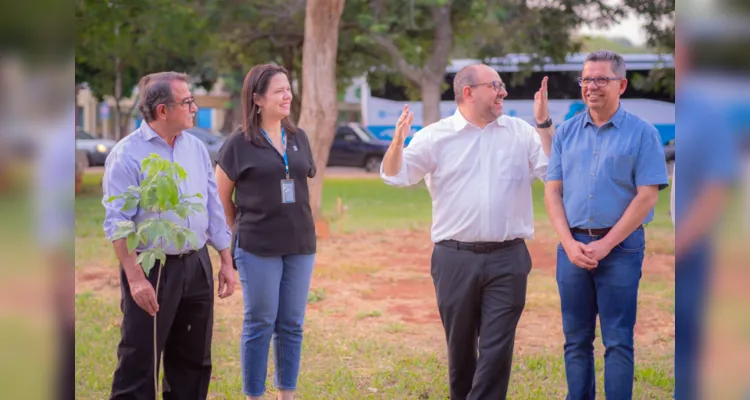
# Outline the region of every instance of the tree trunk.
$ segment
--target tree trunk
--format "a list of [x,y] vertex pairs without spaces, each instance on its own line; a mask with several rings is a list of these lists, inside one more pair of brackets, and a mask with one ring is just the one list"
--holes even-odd
[[[284,66],[287,70],[289,72],[292,85],[293,97],[291,105],[291,112],[290,119],[295,123],[299,123],[301,112],[301,88],[302,90],[301,81],[301,74],[295,69],[295,59],[297,55],[294,47],[289,46],[284,53]],[[296,90],[294,81],[297,80]]]
[[[317,167],[317,175],[310,182],[310,203],[317,226],[327,227],[321,212],[323,180],[333,138],[338,112],[336,78],[336,63],[340,20],[345,0],[308,0],[306,7],[305,26],[305,39],[303,47],[302,78],[303,85],[301,111],[299,126],[306,131],[310,139],[314,160]],[[319,235],[325,235],[319,229]]]
[[406,79],[420,87],[423,109],[422,128],[440,120],[440,105],[443,79],[453,46],[453,32],[451,18],[452,0],[443,0],[442,5],[437,4],[432,7],[432,16],[435,23],[435,28],[433,40],[433,49],[425,65],[420,67],[410,64],[403,55],[401,50],[391,38],[381,34],[373,34],[374,41],[391,56],[393,64]]
[[128,130],[128,125],[132,118],[133,112],[137,104],[136,102],[134,105],[129,108],[127,112],[123,114],[124,116],[121,120],[121,125],[120,129],[121,135],[119,139],[118,140],[123,138],[125,136],[130,133]]
[[440,105],[442,90],[441,91],[442,80],[427,79],[421,82],[420,89],[421,89],[422,103],[423,108],[422,113],[422,128],[427,126],[440,120]]
[[230,108],[226,109],[224,119],[221,130],[222,134],[229,135],[241,124],[241,91],[232,89],[230,97]]

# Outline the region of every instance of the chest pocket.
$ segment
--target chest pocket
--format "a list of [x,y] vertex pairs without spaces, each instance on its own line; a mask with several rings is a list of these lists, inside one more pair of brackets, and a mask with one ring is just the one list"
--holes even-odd
[[624,153],[616,153],[606,157],[604,166],[605,174],[618,183],[627,184],[634,184],[635,169],[636,159],[635,155]]

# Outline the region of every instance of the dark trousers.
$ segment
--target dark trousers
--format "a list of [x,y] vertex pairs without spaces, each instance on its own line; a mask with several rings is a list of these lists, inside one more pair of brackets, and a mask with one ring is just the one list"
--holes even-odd
[[[608,400],[632,400],[634,369],[634,328],[636,321],[638,292],[645,246],[645,236],[643,228],[639,228],[618,245],[591,270],[586,270],[571,263],[562,246],[558,246],[556,277],[560,294],[563,329],[565,337],[564,354],[569,400],[593,400],[596,394],[595,383],[594,343],[597,313],[600,320],[602,341],[605,348],[604,359],[604,392]],[[574,233],[575,240],[587,244],[601,238],[585,234]]]
[[[168,257],[161,275],[161,281],[157,295],[159,310],[157,314],[157,347],[160,354],[163,350],[164,376],[162,387],[164,400],[206,399],[212,367],[211,360],[211,347],[213,316],[213,288],[212,267],[206,246],[196,252],[182,257]],[[154,399],[153,318],[137,305],[130,294],[130,289],[124,271],[121,271],[122,311],[121,339],[117,352],[119,362],[115,371],[112,386],[111,399]],[[160,266],[158,262],[147,278],[155,286]]]
[[487,253],[476,253],[470,250],[458,249],[439,244],[434,247],[431,265],[431,273],[436,291],[438,308],[445,331],[448,349],[450,392],[451,400],[476,399],[506,399],[510,376],[516,328],[525,305],[526,297],[527,277],[531,269],[531,258],[525,243],[519,240],[509,245]]

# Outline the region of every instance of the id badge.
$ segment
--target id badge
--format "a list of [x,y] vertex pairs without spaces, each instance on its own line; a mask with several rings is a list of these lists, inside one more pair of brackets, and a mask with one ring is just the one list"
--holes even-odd
[[295,196],[294,179],[282,179],[281,182],[281,187],[282,203],[295,203]]

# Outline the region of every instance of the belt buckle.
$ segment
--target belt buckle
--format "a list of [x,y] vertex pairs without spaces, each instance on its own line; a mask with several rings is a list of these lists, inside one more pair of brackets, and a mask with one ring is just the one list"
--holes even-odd
[[591,228],[588,228],[587,227],[589,236],[594,236]]
[[479,254],[483,254],[488,253],[489,247],[487,244],[482,243],[480,244],[474,244],[474,252]]

